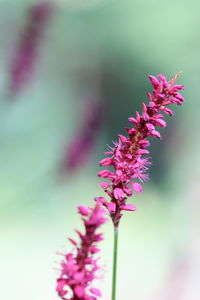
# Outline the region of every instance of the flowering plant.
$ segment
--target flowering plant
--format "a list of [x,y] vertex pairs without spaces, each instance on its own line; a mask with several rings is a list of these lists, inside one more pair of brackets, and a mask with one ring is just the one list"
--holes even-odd
[[[118,232],[121,217],[123,211],[135,211],[136,207],[132,204],[127,204],[127,198],[131,196],[134,192],[139,193],[142,191],[142,183],[148,179],[147,171],[151,163],[148,157],[149,151],[146,149],[150,144],[147,137],[152,136],[161,139],[161,135],[156,129],[157,126],[166,127],[163,113],[172,116],[174,115],[173,111],[167,106],[174,103],[180,106],[184,100],[179,91],[184,89],[184,85],[176,85],[176,80],[179,74],[176,74],[169,82],[164,75],[161,74],[156,77],[150,75],[149,78],[153,87],[153,92],[148,94],[149,101],[148,105],[142,102],[142,114],[136,112],[135,117],[130,117],[129,122],[134,126],[126,128],[128,135],[126,136],[119,134],[118,141],[114,142],[112,147],[105,154],[109,156],[101,160],[99,164],[103,167],[108,166],[113,168],[113,170],[104,169],[98,173],[98,177],[107,179],[108,183],[103,181],[100,185],[109,197],[109,201],[103,197],[95,197],[96,204],[93,208],[79,207],[79,213],[88,219],[83,218],[86,231],[84,235],[78,231],[79,236],[81,240],[79,247],[74,240],[69,239],[76,248],[76,254],[69,253],[65,256],[66,260],[62,265],[61,275],[58,280],[57,290],[60,297],[67,300],[94,300],[101,295],[98,289],[90,288],[89,292],[94,295],[88,294],[88,287],[95,277],[95,273],[98,268],[96,264],[96,259],[91,258],[99,249],[94,246],[94,242],[101,240],[103,236],[95,233],[96,229],[105,222],[104,212],[102,207],[105,207],[114,225],[114,242],[113,265],[112,300],[116,300],[116,284],[117,262]],[[70,288],[72,293],[70,297],[66,298],[64,297],[67,292],[64,287]],[[86,267],[90,264],[90,270]]]

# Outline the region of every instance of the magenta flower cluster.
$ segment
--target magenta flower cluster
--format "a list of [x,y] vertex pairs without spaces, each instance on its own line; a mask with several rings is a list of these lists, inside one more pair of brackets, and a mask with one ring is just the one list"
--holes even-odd
[[108,179],[110,182],[103,182],[100,184],[103,189],[110,198],[109,202],[103,197],[97,197],[96,200],[104,205],[107,209],[113,221],[115,227],[118,227],[119,221],[122,215],[122,211],[133,211],[137,208],[132,204],[127,204],[127,197],[132,196],[133,192],[139,193],[142,191],[142,187],[140,183],[148,179],[147,169],[151,164],[147,156],[150,152],[146,149],[151,143],[146,139],[150,136],[152,136],[160,139],[162,137],[155,127],[166,127],[166,123],[163,119],[164,117],[163,113],[173,116],[173,111],[167,107],[168,105],[173,104],[181,105],[184,99],[178,91],[184,89],[184,85],[175,85],[178,74],[176,74],[169,82],[164,75],[161,74],[156,77],[150,75],[149,78],[153,87],[153,93],[148,93],[149,102],[148,105],[142,102],[142,114],[136,113],[135,117],[130,117],[129,122],[134,126],[130,128],[126,128],[128,136],[118,134],[119,140],[115,142],[113,147],[109,147],[109,151],[105,153],[111,156],[100,161],[100,167],[109,166],[113,167],[114,171],[106,169],[102,170],[98,174],[99,177]]
[[61,273],[59,278],[57,281],[57,291],[59,296],[64,300],[96,300],[101,295],[100,291],[96,288],[91,286],[92,282],[96,277],[97,272],[99,269],[98,262],[97,264],[98,258],[95,258],[95,254],[100,251],[98,247],[97,248],[97,243],[104,239],[101,233],[96,232],[102,224],[106,222],[104,215],[105,211],[99,203],[97,203],[94,208],[90,207],[80,206],[78,207],[78,211],[81,216],[84,223],[85,228],[85,232],[84,234],[77,230],[76,231],[79,237],[80,241],[78,244],[74,239],[69,239],[74,246],[74,250],[70,253],[64,255],[65,258],[61,265]]

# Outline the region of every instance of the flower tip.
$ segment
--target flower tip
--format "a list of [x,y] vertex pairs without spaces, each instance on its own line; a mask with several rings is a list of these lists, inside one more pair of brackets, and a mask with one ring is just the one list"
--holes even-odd
[[78,213],[82,215],[83,216],[88,216],[89,215],[89,211],[88,207],[81,205],[79,206],[78,207]]

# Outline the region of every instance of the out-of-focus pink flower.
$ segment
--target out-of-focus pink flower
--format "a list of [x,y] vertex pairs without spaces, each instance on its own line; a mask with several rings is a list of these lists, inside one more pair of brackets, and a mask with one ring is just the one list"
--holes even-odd
[[70,172],[74,171],[82,166],[87,162],[87,158],[89,158],[92,150],[94,146],[97,134],[101,127],[103,122],[103,105],[101,101],[88,101],[86,105],[86,109],[81,122],[80,127],[77,132],[77,133],[70,144],[67,148],[65,153],[63,165],[62,167],[65,172]]
[[111,156],[100,161],[100,166],[111,166],[115,171],[111,171],[106,169],[98,173],[98,176],[102,178],[107,178],[111,183],[102,183],[101,186],[110,198],[110,203],[105,199],[101,197],[94,198],[99,202],[103,204],[108,210],[113,221],[115,227],[118,227],[119,221],[122,215],[123,210],[135,211],[135,206],[126,204],[127,197],[132,195],[133,191],[140,193],[142,190],[142,186],[136,180],[143,182],[149,178],[147,172],[151,163],[146,155],[150,152],[146,149],[151,143],[146,139],[151,136],[161,139],[161,134],[156,130],[156,126],[165,127],[166,123],[163,119],[164,115],[162,113],[172,116],[174,112],[167,107],[167,106],[174,103],[180,106],[184,100],[178,91],[184,89],[184,85],[175,85],[177,74],[168,82],[164,75],[161,74],[156,77],[150,75],[149,78],[153,87],[153,93],[148,93],[149,102],[148,105],[142,104],[142,114],[136,113],[135,117],[129,118],[129,122],[134,126],[130,128],[126,128],[128,136],[118,135],[119,139],[118,141],[113,143],[114,147],[109,147],[109,151],[105,153]]
[[74,250],[70,253],[64,255],[65,258],[61,265],[61,273],[57,281],[57,287],[56,289],[60,297],[65,300],[97,300],[97,297],[101,296],[100,291],[96,288],[92,286],[92,282],[97,276],[96,274],[99,269],[97,262],[99,259],[93,256],[100,251],[96,244],[104,239],[102,233],[98,233],[96,232],[102,224],[106,223],[106,219],[104,216],[105,212],[101,205],[98,202],[93,209],[92,207],[80,206],[78,207],[78,211],[82,218],[85,228],[85,232],[84,234],[77,230],[76,231],[79,237],[80,241],[79,243],[72,239],[69,239],[74,246]]
[[44,32],[45,26],[48,22],[51,15],[53,11],[53,4],[49,1],[45,1],[40,3],[33,6],[30,10],[28,14],[27,23],[21,35],[12,60],[9,72],[9,79],[8,88],[11,95],[15,95],[22,91],[26,84],[30,79],[33,74],[33,70],[35,65],[38,53],[38,46]]

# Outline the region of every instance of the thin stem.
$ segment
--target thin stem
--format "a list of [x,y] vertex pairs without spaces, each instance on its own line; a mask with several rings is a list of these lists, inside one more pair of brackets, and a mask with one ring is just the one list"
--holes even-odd
[[112,284],[112,300],[116,300],[116,287],[117,271],[117,261],[118,245],[118,228],[114,227],[114,241],[113,258],[113,267]]

